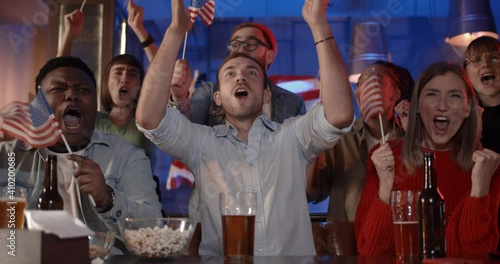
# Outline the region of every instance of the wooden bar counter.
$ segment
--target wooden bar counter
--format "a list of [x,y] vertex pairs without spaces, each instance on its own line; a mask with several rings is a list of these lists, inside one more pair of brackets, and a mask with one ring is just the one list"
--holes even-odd
[[174,260],[150,260],[137,258],[130,256],[123,255],[119,256],[112,256],[104,263],[111,264],[124,264],[147,263],[222,263],[227,264],[231,263],[270,264],[312,264],[316,263],[321,264],[331,263],[336,264],[392,264],[439,264],[481,264],[500,263],[500,259],[496,259],[492,258],[487,255],[479,255],[465,256],[458,258],[453,258],[426,260],[422,263],[420,260],[414,261],[407,261],[399,260],[394,256],[318,256],[314,257],[300,256],[283,256],[261,257],[255,257],[246,261],[230,261],[221,256],[183,256]]

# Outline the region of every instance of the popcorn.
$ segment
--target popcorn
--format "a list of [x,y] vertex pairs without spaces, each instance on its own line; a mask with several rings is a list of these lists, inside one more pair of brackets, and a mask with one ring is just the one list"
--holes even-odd
[[179,230],[174,230],[167,226],[161,228],[157,227],[151,228],[150,227],[144,228],[140,228],[136,230],[124,230],[124,237],[127,242],[129,251],[135,255],[142,257],[155,258],[160,258],[180,255],[188,242],[190,236],[190,232],[183,232]]
[[89,257],[91,260],[99,257],[102,258],[106,256],[109,252],[111,250],[102,246],[96,245],[91,244],[90,246],[89,244]]

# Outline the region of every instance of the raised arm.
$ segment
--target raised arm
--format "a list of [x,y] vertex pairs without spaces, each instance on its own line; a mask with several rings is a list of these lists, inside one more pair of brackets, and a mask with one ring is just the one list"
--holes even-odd
[[74,42],[83,30],[83,14],[80,10],[76,10],[64,16],[64,31],[61,44],[59,48],[56,57],[66,56],[70,56],[72,48]]
[[317,52],[319,62],[322,103],[323,103],[325,115],[330,124],[340,129],[347,127],[352,123],[354,113],[352,101],[352,95],[346,70],[331,30],[326,17],[326,7],[328,0],[305,0],[302,10],[303,17],[311,29]]
[[158,49],[156,45],[146,30],[143,23],[144,13],[144,9],[141,7],[135,4],[133,0],[129,0],[128,7],[127,5],[127,10],[129,14],[128,19],[128,24],[132,29],[139,40],[141,44],[145,42],[144,50],[148,58],[149,62],[151,62],[155,56],[158,51]]
[[157,54],[153,60],[146,75],[137,107],[136,116],[137,123],[145,129],[151,129],[156,128],[166,114],[168,101],[170,96],[170,86],[172,79],[174,68],[178,53],[186,31],[190,30],[192,24],[190,20],[186,9],[182,0],[172,0],[172,22],[166,31]]

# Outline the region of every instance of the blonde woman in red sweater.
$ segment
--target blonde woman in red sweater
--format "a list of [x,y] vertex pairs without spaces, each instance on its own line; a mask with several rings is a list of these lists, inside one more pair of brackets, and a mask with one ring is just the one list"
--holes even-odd
[[391,190],[421,190],[423,186],[422,170],[423,164],[423,152],[433,152],[435,156],[434,166],[438,181],[438,186],[445,200],[447,256],[495,252],[499,234],[497,222],[500,193],[500,173],[497,169],[500,159],[500,155],[488,149],[481,149],[478,139],[478,114],[473,89],[464,71],[458,65],[441,62],[433,64],[423,71],[413,92],[408,130],[404,138],[374,147],[370,160],[367,165],[365,184],[355,221],[355,229],[359,254],[366,255],[394,254],[395,247],[393,226],[389,204]]

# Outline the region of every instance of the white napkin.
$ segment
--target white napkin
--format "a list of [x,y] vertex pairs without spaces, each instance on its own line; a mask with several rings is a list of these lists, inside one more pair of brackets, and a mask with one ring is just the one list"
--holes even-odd
[[94,235],[94,232],[90,229],[82,222],[78,219],[70,215],[67,211],[61,210],[46,211],[44,210],[26,210],[25,215],[27,220],[28,230],[41,230],[47,233],[55,234],[62,239],[80,237],[86,237],[90,235]]

